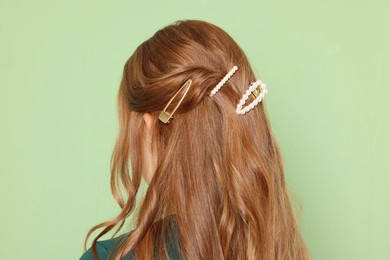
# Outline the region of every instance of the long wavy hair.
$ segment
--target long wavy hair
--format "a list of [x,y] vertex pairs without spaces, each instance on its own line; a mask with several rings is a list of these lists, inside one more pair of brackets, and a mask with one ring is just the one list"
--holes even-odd
[[[111,160],[111,187],[113,195],[122,209],[115,218],[92,227],[85,238],[84,249],[91,233],[100,228],[104,228],[93,241],[92,248],[93,256],[98,260],[96,243],[99,238],[117,226],[116,234],[124,225],[127,218],[136,211],[136,227],[116,249],[111,255],[115,260],[132,251],[138,259],[152,259],[155,253],[159,259],[168,259],[166,244],[167,234],[177,227],[179,248],[182,259],[297,259],[302,260],[309,259],[308,252],[300,235],[286,186],[282,158],[264,109],[264,100],[244,115],[236,115],[236,106],[242,95],[256,78],[242,49],[224,30],[208,22],[193,20],[186,20],[176,22],[160,30],[139,46],[125,64],[117,98],[119,121],[119,133]],[[150,113],[155,121],[151,139],[157,150],[157,167],[143,199],[137,205],[136,196],[139,191],[143,171],[142,144],[146,125],[142,117],[143,113]],[[158,120],[158,115],[183,83],[192,79],[192,86],[177,110],[171,123],[166,125]],[[238,70],[213,97],[207,95],[235,64]],[[172,107],[179,101],[174,99]]]

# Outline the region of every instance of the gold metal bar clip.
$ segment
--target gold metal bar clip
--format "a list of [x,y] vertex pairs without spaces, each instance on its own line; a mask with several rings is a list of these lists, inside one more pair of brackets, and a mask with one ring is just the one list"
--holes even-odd
[[[162,111],[159,116],[159,120],[166,124],[169,124],[173,118],[173,115],[179,106],[182,102],[188,91],[192,83],[192,81],[193,80],[189,79],[182,85],[176,93],[169,101]],[[184,92],[181,98],[178,103],[175,107],[171,112],[168,112],[167,110],[169,106],[176,97],[183,89],[184,91]]]

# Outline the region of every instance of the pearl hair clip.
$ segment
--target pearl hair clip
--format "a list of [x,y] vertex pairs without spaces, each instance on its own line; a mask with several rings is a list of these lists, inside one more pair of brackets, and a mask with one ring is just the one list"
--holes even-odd
[[[247,91],[242,95],[241,99],[237,105],[236,109],[236,113],[239,115],[243,115],[252,109],[259,103],[261,102],[261,101],[268,92],[267,88],[266,90],[266,85],[267,84],[263,83],[260,79],[255,82],[252,82],[249,87]],[[210,93],[209,96],[211,97],[217,93],[221,88],[237,70],[239,68],[235,65],[225,76],[213,89]],[[244,107],[242,106],[244,105],[251,94],[254,96],[254,100],[251,103]]]
[[211,97],[217,93],[220,89],[234,73],[237,71],[238,67],[236,66],[234,66],[225,76],[214,88],[210,93],[209,96]]
[[[243,95],[240,101],[237,105],[236,109],[236,113],[240,115],[244,115],[246,113],[250,110],[254,108],[257,104],[261,102],[261,101],[268,92],[266,88],[266,84],[261,81],[262,80],[257,80],[256,82],[252,82],[249,87],[248,89]],[[243,106],[251,93],[253,93],[256,98],[249,104],[243,108]],[[258,86],[262,87],[261,88],[260,94],[258,91]]]

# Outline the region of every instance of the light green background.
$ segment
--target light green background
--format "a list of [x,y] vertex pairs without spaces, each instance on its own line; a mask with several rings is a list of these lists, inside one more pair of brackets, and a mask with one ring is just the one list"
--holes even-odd
[[389,116],[390,36],[389,2],[384,0],[363,1],[341,0],[251,1],[98,1],[0,0],[0,232],[0,259],[78,259],[82,253],[82,243],[87,230],[94,224],[114,216],[119,209],[109,191],[109,161],[117,132],[115,99],[124,62],[139,44],[160,28],[179,19],[202,19],[217,24],[231,34],[248,55],[258,76],[268,84],[269,93],[264,101],[276,136],[283,152],[288,183],[297,204],[303,206],[299,223],[313,259],[323,260],[354,259],[390,259],[390,168],[389,164],[390,128]]

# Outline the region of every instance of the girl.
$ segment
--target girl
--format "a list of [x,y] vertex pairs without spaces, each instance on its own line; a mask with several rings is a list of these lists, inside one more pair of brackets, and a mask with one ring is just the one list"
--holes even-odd
[[[309,258],[303,241],[299,233],[286,187],[282,158],[267,118],[262,100],[268,92],[266,86],[261,80],[257,80],[243,51],[229,35],[217,26],[201,21],[188,20],[177,22],[158,31],[149,39],[140,45],[125,64],[118,95],[118,106],[120,130],[111,161],[111,184],[112,192],[122,210],[116,218],[94,226],[85,237],[84,248],[91,233],[100,228],[104,228],[93,241],[91,248],[82,255],[81,260],[96,259],[225,259],[295,259],[304,260]],[[122,228],[127,217],[133,212],[137,213],[137,228],[118,237],[102,241],[96,240],[117,226],[117,230],[113,236]],[[149,185],[147,192],[138,209],[136,198],[142,176]]]

